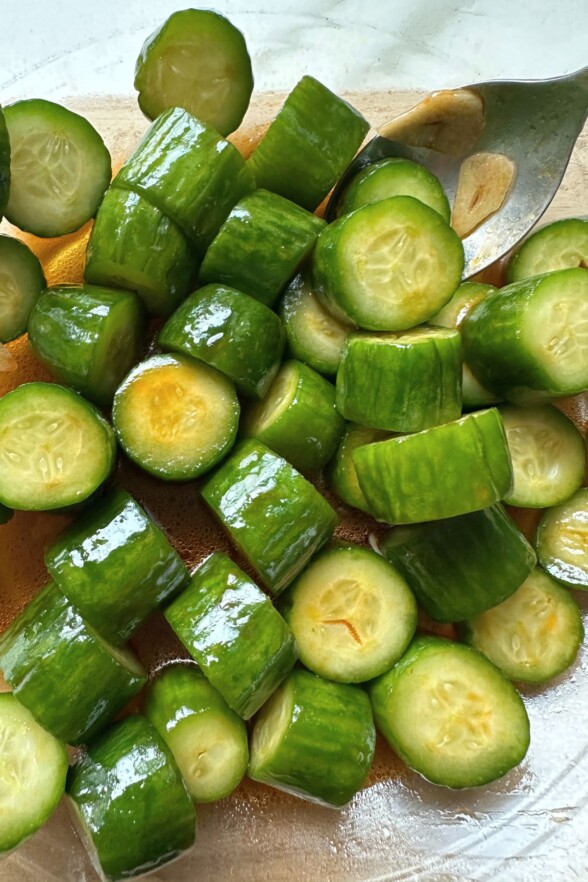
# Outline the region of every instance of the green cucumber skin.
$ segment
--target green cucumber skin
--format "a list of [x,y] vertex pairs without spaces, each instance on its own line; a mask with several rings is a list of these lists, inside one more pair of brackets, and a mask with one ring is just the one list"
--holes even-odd
[[278,596],[305,566],[312,556],[331,536],[338,522],[337,515],[316,489],[283,459],[255,440],[242,441],[232,454],[202,486],[202,498],[228,532],[231,539],[249,561],[273,596]]
[[402,574],[414,592],[418,601],[431,617],[440,622],[457,622],[477,616],[511,596],[529,575],[536,563],[536,556],[534,550],[501,506],[496,504],[490,508],[456,517],[423,524],[413,529],[408,528],[403,542],[395,542],[395,529],[384,536],[380,543],[381,552]]
[[343,349],[336,382],[337,408],[345,419],[369,427],[398,432],[414,432],[457,419],[461,416],[461,390],[462,374],[461,341],[458,331],[442,330],[434,337],[420,338],[419,332],[387,337],[374,337],[363,334],[350,334]]
[[[290,360],[283,364],[282,369],[291,368],[297,372],[296,392],[290,406],[274,421],[261,430],[256,430],[254,425],[258,412],[263,409],[264,401],[252,408],[244,421],[243,434],[247,437],[253,437],[291,463],[296,469],[305,473],[320,470],[334,455],[344,430],[344,421],[337,411],[335,400],[335,390],[332,384],[311,368],[301,362]],[[279,372],[275,382],[280,380]]]
[[[537,275],[566,268],[580,267],[588,268],[588,218],[566,218],[548,224],[530,235],[523,243],[510,261],[507,270],[507,279],[509,283],[518,282]],[[559,245],[558,250],[554,249],[554,245]]]
[[5,209],[8,203],[10,186],[10,160],[11,156],[10,143],[2,106],[0,104],[0,221],[2,221]]
[[124,490],[116,489],[97,502],[67,529],[45,551],[45,564],[56,584],[92,627],[112,643],[118,644],[127,640],[155,608],[169,601],[188,584],[189,574],[185,565],[164,534],[134,499]]
[[405,435],[385,441],[356,448],[352,454],[360,486],[374,519],[392,524],[415,523],[452,517],[486,508],[504,498],[511,488],[512,468],[502,421],[497,409],[493,408],[472,413],[456,421],[411,435]]
[[113,726],[100,737],[88,745],[87,751],[69,773],[68,789],[84,828],[91,837],[104,877],[113,881],[140,875],[173,859],[194,843],[196,823],[195,809],[173,757],[164,741],[144,717],[138,715],[127,718]]
[[[576,516],[574,542],[569,542],[573,549],[575,545],[582,550],[582,539],[586,534],[586,526],[588,507],[588,487],[582,487],[569,499],[565,502],[544,511],[537,526],[535,545],[539,562],[549,575],[568,588],[588,591],[588,569],[579,556],[577,563],[563,560],[558,553],[560,523],[571,514]],[[555,531],[555,547],[549,531]]]
[[296,669],[290,674],[283,687],[293,689],[293,711],[286,735],[273,756],[262,764],[257,764],[253,756],[249,768],[249,776],[254,779],[318,803],[338,807],[346,805],[363,785],[371,766],[375,749],[375,729],[369,700],[365,692],[356,686],[328,681],[303,669]]
[[176,224],[146,199],[134,192],[111,187],[107,192],[97,214],[87,247],[84,277],[88,283],[133,291],[139,297],[150,316],[167,317],[188,294],[197,278],[198,264],[190,242]]
[[204,283],[218,282],[237,289],[271,307],[299,266],[310,253],[321,230],[326,226],[325,222],[294,203],[266,190],[259,189],[241,199],[234,207],[207,251],[200,269],[200,280]]
[[265,702],[291,670],[298,656],[292,632],[266,595],[223,553],[215,552],[194,572],[190,586],[166,609],[165,618],[213,686],[217,689],[232,710],[244,719],[249,719]]
[[0,638],[0,667],[15,696],[28,708],[42,726],[57,737],[71,744],[83,743],[114,717],[143,686],[147,679],[137,661],[135,671],[123,665],[109,653],[104,645],[53,583],[49,583]]
[[[50,371],[57,380],[74,388],[96,404],[105,406],[111,403],[115,391],[134,363],[139,360],[143,346],[145,326],[142,308],[135,295],[130,292],[92,286],[61,286],[47,289],[42,293],[31,312],[28,329],[30,345],[35,355]],[[121,321],[120,336],[113,348],[100,352],[105,336],[113,325]]]
[[285,333],[282,323],[275,313],[257,300],[232,288],[216,284],[211,284],[197,290],[173,313],[159,333],[158,344],[163,350],[186,354],[206,362],[232,379],[240,393],[249,398],[260,399],[266,394],[279,368],[285,344]]
[[14,514],[13,510],[1,504],[0,505],[0,525],[3,525],[10,521]]
[[314,211],[327,195],[354,156],[369,128],[369,123],[349,104],[334,94],[313,77],[304,76],[295,87],[248,161],[258,186],[276,193],[300,205],[310,211]]
[[384,440],[391,436],[383,430],[351,424],[348,424],[344,432],[341,442],[329,468],[329,485],[342,501],[348,505],[369,514],[369,507],[358,481],[352,454],[356,447]]
[[234,205],[247,193],[254,189],[253,178],[240,154],[232,144],[220,138],[217,132],[180,108],[173,108],[160,115],[151,126],[133,154],[114,179],[114,186],[134,191],[144,196],[180,227],[194,244],[197,255],[202,257]]

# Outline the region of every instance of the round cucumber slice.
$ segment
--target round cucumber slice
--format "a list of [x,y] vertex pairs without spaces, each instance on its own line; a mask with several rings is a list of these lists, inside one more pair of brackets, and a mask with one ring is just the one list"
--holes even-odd
[[93,217],[110,182],[111,174],[111,158],[100,135],[87,120],[62,106],[42,99],[18,101],[4,109],[11,147],[11,178],[10,195],[5,214],[8,220],[16,226],[41,237],[61,236],[76,230]]
[[562,269],[577,267],[588,269],[588,219],[570,218],[556,221],[541,228],[528,237],[511,260],[508,267],[507,276],[509,282],[516,282],[534,276]]
[[10,143],[2,106],[0,106],[0,221],[2,221],[4,212],[9,198],[10,180]]
[[111,427],[95,408],[74,392],[56,384],[36,382],[24,384],[0,400],[0,501],[9,507],[27,510],[47,510],[65,507],[84,501],[96,491],[112,472],[116,458],[116,446]]
[[46,282],[41,265],[37,257],[22,241],[6,236],[0,236],[0,342],[5,343],[11,341],[26,331],[30,312],[41,292],[45,288]]
[[573,664],[584,637],[582,618],[577,604],[568,590],[539,568],[535,568],[525,581],[510,598],[467,623],[463,633],[467,642],[486,656],[512,680],[531,683],[544,683],[561,673]]
[[588,488],[582,488],[567,501],[544,512],[538,525],[536,537],[536,546],[539,562],[550,575],[569,587],[579,589],[588,590]]
[[388,562],[371,550],[354,546],[335,548],[320,554],[288,590],[281,605],[282,612],[294,633],[303,664],[316,674],[331,680],[347,683],[365,682],[383,673],[401,657],[414,635],[417,622],[417,607],[415,598],[404,579]]
[[236,438],[240,409],[233,382],[213,368],[186,356],[172,355],[156,355],[137,365],[130,373],[115,394],[113,408],[113,423],[119,442],[128,456],[143,469],[164,480],[181,481],[193,479],[213,467],[232,447]]

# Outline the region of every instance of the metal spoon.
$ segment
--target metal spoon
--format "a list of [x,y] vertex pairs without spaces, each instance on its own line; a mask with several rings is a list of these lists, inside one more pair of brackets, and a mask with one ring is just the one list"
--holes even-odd
[[425,165],[439,178],[451,202],[455,195],[460,166],[467,156],[481,152],[504,154],[515,163],[516,175],[506,200],[499,209],[463,240],[465,255],[464,280],[481,271],[505,254],[525,236],[543,214],[553,199],[566,169],[575,143],[588,116],[588,66],[576,72],[555,79],[527,81],[496,81],[463,87],[479,94],[483,101],[485,124],[481,135],[473,147],[458,158],[425,148],[413,148],[381,136],[373,138],[348,167],[334,191],[326,211],[327,220],[335,219],[343,192],[352,179],[362,168],[384,158],[398,156],[408,158]]

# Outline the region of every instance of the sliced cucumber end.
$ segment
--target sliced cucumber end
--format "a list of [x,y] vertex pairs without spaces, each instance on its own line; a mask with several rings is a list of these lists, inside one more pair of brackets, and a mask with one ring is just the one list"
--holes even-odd
[[260,711],[256,719],[250,746],[250,758],[248,770],[249,776],[255,780],[262,781],[269,781],[267,770],[277,750],[281,744],[291,723],[294,710],[294,691],[291,681],[286,681],[270,698]]

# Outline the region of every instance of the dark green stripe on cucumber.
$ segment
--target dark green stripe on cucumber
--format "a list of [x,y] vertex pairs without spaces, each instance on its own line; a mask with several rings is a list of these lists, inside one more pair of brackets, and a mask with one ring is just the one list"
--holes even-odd
[[0,220],[1,222],[8,202],[10,186],[10,143],[3,110],[0,104]]

